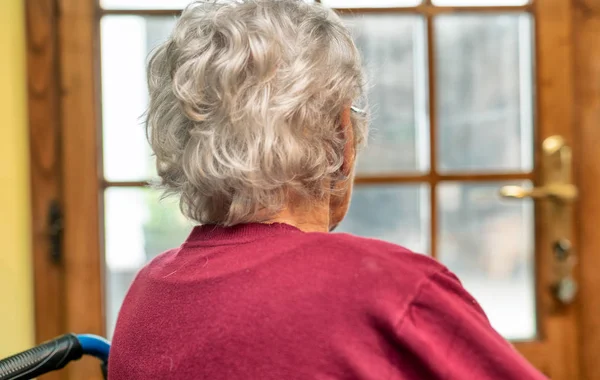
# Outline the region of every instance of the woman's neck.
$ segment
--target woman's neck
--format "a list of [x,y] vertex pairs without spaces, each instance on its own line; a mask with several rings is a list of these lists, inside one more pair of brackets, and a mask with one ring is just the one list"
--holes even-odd
[[275,223],[284,223],[295,227],[305,232],[329,232],[330,226],[330,213],[329,200],[324,200],[316,203],[298,202],[291,202],[280,212],[275,216],[264,222],[268,224]]

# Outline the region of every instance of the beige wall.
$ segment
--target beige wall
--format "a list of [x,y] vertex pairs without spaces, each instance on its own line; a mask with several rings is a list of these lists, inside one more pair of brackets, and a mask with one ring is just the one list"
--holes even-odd
[[26,114],[25,44],[24,33],[24,6],[22,0],[0,0],[0,185],[0,358],[20,349],[28,348],[33,343],[33,296],[31,267],[28,148]]

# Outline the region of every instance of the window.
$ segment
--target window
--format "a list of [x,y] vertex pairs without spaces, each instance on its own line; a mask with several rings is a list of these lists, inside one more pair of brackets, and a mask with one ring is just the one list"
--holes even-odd
[[[436,257],[456,272],[485,308],[494,326],[509,339],[530,339],[537,335],[535,300],[533,210],[531,203],[508,203],[498,198],[497,189],[507,183],[521,184],[533,179],[533,33],[531,17],[524,1],[439,0],[423,7],[418,0],[323,0],[325,5],[340,9],[363,56],[371,87],[369,98],[373,114],[370,144],[358,162],[358,178],[351,208],[339,231],[384,239]],[[103,143],[105,190],[105,234],[107,326],[112,331],[119,307],[136,270],[157,254],[183,242],[192,225],[181,216],[173,199],[158,202],[159,193],[143,187],[143,182],[156,176],[141,121],[147,102],[144,68],[148,55],[157,44],[166,39],[176,20],[176,10],[151,13],[151,9],[157,10],[183,7],[185,2],[102,0],[101,36]],[[488,9],[445,12],[443,6],[495,6],[493,13]],[[368,12],[363,8],[379,8]]]

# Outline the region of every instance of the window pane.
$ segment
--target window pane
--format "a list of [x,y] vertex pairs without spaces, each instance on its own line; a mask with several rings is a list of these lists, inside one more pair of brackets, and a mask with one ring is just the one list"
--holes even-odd
[[106,268],[105,277],[106,283],[107,331],[112,334],[118,311],[132,280],[139,269],[148,261],[165,250],[179,246],[187,237],[192,225],[179,211],[177,201],[173,199],[166,199],[159,202],[159,193],[153,190],[138,188],[108,188],[105,193],[105,254]]
[[415,6],[420,4],[422,0],[321,0],[321,3],[327,6],[334,8],[376,8],[399,7],[404,7]]
[[535,285],[534,276],[534,219],[532,202],[525,200],[516,202],[499,199],[498,190],[506,183],[477,184],[443,183],[437,188],[437,197],[439,204],[438,249],[440,261],[459,276],[465,287],[474,295],[488,315],[493,326],[505,337],[511,339],[525,339],[534,338],[536,334]]
[[529,15],[446,15],[435,18],[437,97],[438,158],[440,170],[446,172],[519,171],[530,171],[533,167],[533,152],[532,29]]
[[424,185],[382,185],[378,186],[357,186],[354,190],[351,206],[345,219],[336,230],[336,232],[344,232],[362,236],[381,239],[404,246],[416,252],[423,253],[428,252],[430,235],[429,218],[430,209],[429,202],[429,188]]
[[515,6],[528,4],[531,1],[527,0],[432,0],[432,4],[439,6],[483,6],[481,7],[490,6]]
[[147,92],[145,66],[148,54],[158,44],[167,38],[175,22],[175,17],[107,16],[102,19],[101,26],[102,52],[101,56],[102,70],[102,97],[104,176],[108,181],[122,181],[145,180],[156,175],[154,163],[146,139],[142,116],[147,106]]
[[[100,0],[100,6],[105,9],[129,9],[133,10],[144,9],[183,9],[194,0]],[[314,0],[305,0],[305,2],[314,2]]]
[[388,174],[401,172],[412,173],[427,171],[429,167],[428,125],[426,117],[426,101],[425,26],[422,18],[417,16],[377,15],[366,15],[355,17],[346,17],[345,21],[352,30],[356,43],[363,57],[365,66],[368,72],[369,91],[368,95],[371,115],[371,133],[367,149],[358,156],[358,175]]

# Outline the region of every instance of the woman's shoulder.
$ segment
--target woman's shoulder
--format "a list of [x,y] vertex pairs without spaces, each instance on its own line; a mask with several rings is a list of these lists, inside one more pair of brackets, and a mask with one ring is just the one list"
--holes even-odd
[[447,270],[444,266],[426,254],[416,253],[407,248],[386,241],[343,233],[335,233],[321,234],[305,234],[305,249],[301,250],[312,257],[310,261],[323,270],[334,270],[338,273],[345,273],[352,278],[352,282],[362,281],[380,286],[406,289],[418,284],[435,274]]
[[417,253],[406,247],[386,241],[373,238],[363,237],[346,233],[331,233],[329,234],[317,234],[320,236],[315,236],[315,243],[327,249],[330,254],[338,254],[342,255],[347,259],[352,258],[362,261],[378,261],[385,264],[392,269],[411,269],[417,271],[422,271],[428,274],[432,274],[446,268],[428,255],[423,253]]

